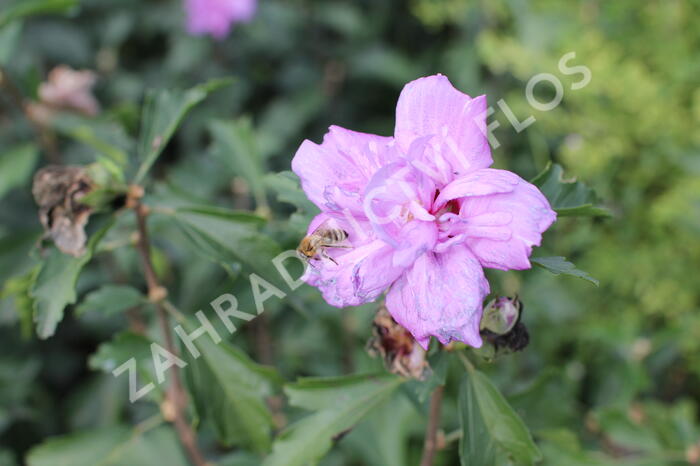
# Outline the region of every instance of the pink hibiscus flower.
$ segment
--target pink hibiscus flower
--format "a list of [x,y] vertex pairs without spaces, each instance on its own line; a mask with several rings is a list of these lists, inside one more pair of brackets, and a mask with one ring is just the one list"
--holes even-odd
[[195,35],[203,35],[208,34],[218,39],[222,39],[228,35],[233,23],[250,21],[255,13],[257,0],[185,0],[185,8],[187,19],[187,29],[190,34]]
[[489,168],[493,163],[486,135],[486,96],[473,98],[456,90],[445,76],[437,75],[415,80],[404,87],[398,100],[394,138],[354,132],[332,125],[320,145],[307,140],[302,143],[292,162],[293,171],[300,177],[303,191],[323,211],[310,223],[309,235],[320,226],[341,229],[348,233],[344,248],[324,248],[332,260],[318,256],[307,268],[303,280],[320,289],[327,303],[339,307],[358,305],[375,300],[387,289],[386,306],[396,321],[410,331],[426,350],[432,335],[445,345],[455,339],[476,347],[482,346],[479,330],[483,301],[490,289],[482,267],[506,270],[531,268],[529,257],[533,246],[540,245],[542,233],[556,220],[556,215],[539,189],[510,171]]

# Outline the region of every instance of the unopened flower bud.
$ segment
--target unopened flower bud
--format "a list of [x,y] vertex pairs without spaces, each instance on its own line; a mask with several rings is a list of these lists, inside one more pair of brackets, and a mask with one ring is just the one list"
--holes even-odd
[[528,345],[529,341],[529,334],[526,327],[521,321],[523,307],[518,298],[500,297],[491,301],[486,307],[483,312],[480,327],[480,332],[483,338],[494,346],[494,349],[498,352],[499,348],[505,348],[511,352],[520,351]]
[[509,333],[515,326],[518,322],[522,306],[518,298],[498,297],[490,302],[486,307],[483,312],[479,330],[488,330],[498,335],[503,335]]

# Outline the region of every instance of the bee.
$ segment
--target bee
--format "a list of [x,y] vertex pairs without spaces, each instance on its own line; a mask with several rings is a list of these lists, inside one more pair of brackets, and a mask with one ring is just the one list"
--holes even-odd
[[297,249],[298,256],[308,263],[319,254],[323,258],[328,259],[337,265],[336,261],[326,253],[326,248],[350,248],[351,246],[340,244],[348,238],[348,233],[342,229],[329,227],[325,222],[310,234],[302,239]]

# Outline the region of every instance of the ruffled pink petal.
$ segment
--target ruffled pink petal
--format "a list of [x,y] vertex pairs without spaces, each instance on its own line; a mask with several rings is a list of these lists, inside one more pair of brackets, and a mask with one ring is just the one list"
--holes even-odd
[[331,126],[321,145],[305,140],[296,153],[292,162],[292,170],[301,178],[301,185],[308,198],[324,211],[342,212],[346,210],[354,216],[364,218],[362,206],[362,196],[371,177],[383,166],[398,158],[392,138],[350,131],[336,126]]
[[400,241],[392,260],[393,266],[404,267],[409,267],[419,257],[428,251],[432,251],[436,244],[438,236],[438,230],[435,222],[414,220],[406,224],[401,230]]
[[523,180],[512,172],[504,170],[485,168],[470,173],[456,179],[442,189],[439,194],[434,203],[434,209],[438,210],[451,200],[467,197],[478,196],[482,196],[491,194],[512,192]]
[[453,340],[461,341],[474,347],[480,347],[482,343],[479,331],[483,300],[489,292],[489,286],[478,260],[465,246],[457,245],[440,254],[429,252],[419,257],[411,268],[396,281],[387,296],[386,301],[387,308],[396,321],[412,333],[421,346],[427,349],[431,335],[437,337],[441,343],[446,344]]
[[392,258],[395,252],[393,248],[371,234],[371,227],[365,222],[357,222],[354,226],[347,220],[322,213],[315,217],[310,224],[308,234],[312,234],[320,226],[327,228],[341,228],[349,234],[347,239],[343,244],[348,248],[326,248],[326,252],[336,263],[327,258],[319,257],[312,259],[302,278],[306,283],[319,288],[328,304],[338,307],[354,306],[373,301],[394,281],[400,276],[405,268],[392,265]]
[[556,219],[556,214],[551,208],[547,200],[538,188],[512,173],[504,170],[484,169],[469,175],[472,183],[461,180],[457,180],[443,190],[438,198],[439,203],[457,199],[461,206],[459,216],[447,216],[443,220],[449,224],[444,230],[452,236],[463,235],[465,243],[478,258],[484,267],[506,270],[518,270],[531,268],[529,258],[533,246],[540,246],[542,234]]
[[415,219],[426,222],[431,222],[436,219],[429,211],[435,191],[435,187],[432,180],[402,160],[388,165],[376,172],[367,186],[363,201],[364,215],[370,222],[373,229],[380,238],[395,247],[399,247],[399,243],[403,241],[402,230],[406,224]]
[[[439,183],[445,184],[460,176],[477,169],[489,167],[493,163],[486,133],[486,115],[487,105],[485,95],[473,98],[455,89],[446,77],[440,74],[418,79],[407,84],[399,97],[396,114],[395,139],[404,153],[413,156],[412,164],[429,175]],[[422,141],[422,155],[414,156],[418,148],[413,144],[418,138],[430,137],[427,142]]]

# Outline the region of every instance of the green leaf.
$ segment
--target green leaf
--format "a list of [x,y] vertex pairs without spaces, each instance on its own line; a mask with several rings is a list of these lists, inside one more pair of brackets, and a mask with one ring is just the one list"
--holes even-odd
[[458,399],[458,408],[462,433],[459,449],[462,466],[488,466],[496,464],[496,444],[485,423],[476,398],[473,385],[465,378],[461,384]]
[[[264,398],[272,395],[274,386],[282,382],[274,369],[256,364],[242,351],[224,342],[216,344],[209,337],[202,337],[194,340],[194,344],[202,355],[196,359],[184,347],[181,353],[188,364],[184,371],[186,381],[193,398],[196,411],[199,417],[211,421],[219,441],[226,446],[241,444],[261,453],[269,450],[271,440],[272,416]],[[191,324],[185,326],[189,334],[196,328]]]
[[259,466],[261,461],[259,456],[252,454],[248,452],[239,451],[237,452],[231,453],[217,460],[217,466]]
[[319,212],[318,207],[310,201],[300,186],[299,178],[292,171],[285,171],[278,173],[265,175],[265,183],[268,188],[276,192],[278,201],[290,204],[310,215],[314,215]]
[[139,373],[150,381],[154,380],[152,369],[152,364],[151,341],[145,336],[128,331],[124,331],[115,335],[111,341],[107,341],[100,344],[96,352],[91,355],[88,362],[89,367],[94,370],[100,370],[111,375],[113,370],[132,358],[136,360],[137,367]]
[[360,424],[356,425],[348,435],[343,438],[343,450],[353,452],[357,459],[358,464],[381,466],[404,466],[411,464],[408,460],[411,451],[407,447],[410,442],[411,435],[416,433],[418,429],[422,428],[425,421],[421,411],[416,410],[409,400],[403,396],[391,396],[388,401],[374,408]]
[[277,201],[290,204],[296,207],[297,211],[290,216],[288,224],[289,229],[300,237],[306,234],[307,229],[314,216],[320,212],[317,206],[311,202],[301,188],[298,177],[292,171],[285,171],[274,174],[269,174],[265,176],[265,183],[269,189],[277,193]]
[[176,211],[172,217],[187,235],[194,245],[208,257],[212,259],[216,258],[217,262],[240,261],[262,277],[279,288],[286,286],[271,262],[273,258],[281,252],[280,246],[271,238],[261,233],[251,225],[250,221],[208,213],[201,210],[195,211],[185,209]]
[[462,466],[491,465],[500,463],[497,459],[507,455],[517,464],[528,465],[540,460],[541,455],[526,426],[486,375],[472,368],[461,384],[459,396],[459,407],[460,421],[463,433],[460,443],[460,456]]
[[[599,452],[593,452],[585,451],[581,446],[578,438],[575,433],[565,429],[560,428],[538,431],[538,436],[541,440],[541,448],[548,464],[580,466],[612,466],[621,464],[619,460],[612,457],[605,457]],[[637,466],[641,465],[638,463],[634,462]]]
[[248,211],[234,210],[212,206],[187,206],[185,207],[178,207],[175,211],[182,213],[200,214],[215,217],[223,220],[235,222],[256,227],[263,226],[267,221],[265,218]]
[[294,423],[282,432],[273,445],[273,452],[263,461],[263,466],[301,466],[314,463],[330,450],[333,440],[350,429],[375,408],[387,400],[392,392],[402,383],[403,379],[387,374],[381,375],[360,375],[332,378],[314,378],[302,379],[295,384],[289,385],[285,388],[291,405],[311,410],[316,412]]
[[36,324],[38,338],[45,339],[53,335],[58,324],[62,320],[64,308],[70,304],[74,304],[77,298],[75,288],[79,274],[85,265],[90,261],[97,245],[115,221],[111,219],[89,239],[86,252],[80,258],[61,253],[57,248],[52,247],[48,256],[43,263],[30,294],[34,301],[34,320]]
[[9,298],[13,298],[13,306],[17,311],[21,332],[23,337],[28,338],[32,335],[33,327],[33,301],[30,295],[30,291],[35,283],[39,270],[39,266],[36,266],[26,274],[13,277],[6,282],[0,292],[0,298],[4,299]]
[[133,428],[122,426],[114,426],[81,433],[52,438],[29,451],[27,458],[27,466],[151,466],[155,464],[166,464],[170,466],[188,466],[174,432],[170,427],[153,428],[163,422],[159,418],[150,425],[139,425]]
[[439,351],[429,357],[429,362],[432,372],[426,380],[420,381],[416,384],[415,390],[418,402],[422,403],[429,398],[435,388],[445,384],[446,380],[449,361],[448,355],[444,351]]
[[215,144],[213,154],[229,168],[231,172],[243,176],[250,184],[257,206],[263,210],[268,209],[263,178],[264,169],[262,161],[257,145],[256,134],[250,118],[243,117],[232,121],[213,121],[210,125]]
[[82,117],[74,114],[62,113],[52,120],[53,127],[62,134],[88,146],[107,157],[120,167],[126,166],[128,159],[128,154],[133,150],[134,142],[126,133],[123,127],[115,122],[102,119]]
[[79,4],[79,0],[22,0],[17,2],[5,10],[0,12],[0,28],[17,19],[39,14],[60,13],[68,13]]
[[4,197],[7,192],[14,188],[22,186],[30,179],[37,162],[39,153],[35,145],[28,144],[26,145],[16,146],[0,153],[0,200]]
[[140,136],[137,151],[141,164],[135,176],[134,183],[139,184],[155,162],[188,112],[207,97],[210,93],[232,83],[232,79],[217,79],[194,87],[188,90],[150,90],[146,96],[143,111]]
[[[144,399],[151,399],[158,400],[162,393],[159,389],[163,387],[158,384],[153,364],[151,347],[152,341],[146,336],[129,331],[124,331],[115,335],[112,340],[101,343],[96,352],[91,355],[88,360],[88,366],[93,370],[99,370],[113,377],[113,370],[134,357],[136,364],[136,370],[139,376],[143,381],[138,387],[139,389],[146,384],[151,383],[155,384],[156,390],[146,394]],[[123,393],[124,397],[128,397],[127,393]],[[120,377],[127,377],[126,373]]]
[[598,201],[594,191],[583,183],[575,180],[565,180],[563,174],[563,169],[560,165],[549,162],[543,171],[532,180],[532,183],[539,187],[559,216],[612,216],[611,212],[605,208],[596,206]]
[[76,309],[76,314],[79,315],[89,311],[94,311],[109,315],[120,313],[148,302],[141,292],[131,286],[119,285],[105,285],[100,288],[88,294],[80,305]]
[[565,257],[557,256],[553,256],[551,257],[538,257],[530,258],[531,263],[545,269],[555,275],[565,274],[581,278],[590,282],[599,287],[599,281],[588,274],[587,272],[577,269],[573,263],[566,261]]
[[4,66],[8,64],[12,58],[13,54],[17,47],[17,44],[20,38],[23,24],[19,20],[8,24],[0,28],[0,66]]

